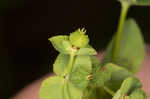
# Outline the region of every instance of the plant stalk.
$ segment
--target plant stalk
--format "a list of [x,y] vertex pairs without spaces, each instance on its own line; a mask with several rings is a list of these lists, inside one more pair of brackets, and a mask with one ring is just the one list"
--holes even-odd
[[129,4],[125,1],[122,1],[121,4],[122,5],[120,19],[119,18],[119,23],[116,35],[115,40],[115,44],[114,51],[112,59],[113,62],[115,60],[118,54],[120,42],[123,30],[124,24],[127,14],[129,8]]
[[106,86],[103,86],[103,89],[112,96],[116,95],[115,94],[115,92],[110,89]]
[[65,74],[68,74],[72,71],[74,58],[75,58],[75,54],[73,53],[71,53],[70,56],[69,62],[67,67],[64,72],[61,76],[63,77],[67,75]]
[[70,58],[68,66],[68,73],[70,73],[72,71],[74,58],[76,56],[74,54],[70,54]]

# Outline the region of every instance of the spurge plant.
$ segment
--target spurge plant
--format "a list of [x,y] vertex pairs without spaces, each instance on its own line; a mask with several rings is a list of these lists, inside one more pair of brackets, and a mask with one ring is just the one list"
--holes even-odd
[[102,60],[100,60],[96,57],[97,53],[95,49],[89,44],[89,39],[84,28],[83,29],[79,29],[69,35],[62,35],[56,36],[49,38],[49,39],[54,47],[59,53],[55,61],[53,66],[53,70],[56,75],[49,77],[45,80],[43,82],[40,89],[39,95],[40,99],[148,99],[145,93],[142,89],[142,85],[140,81],[134,76],[140,68],[142,61],[144,57],[144,43],[143,38],[141,34],[141,31],[135,20],[131,18],[130,19],[126,19],[127,14],[128,10],[131,6],[145,6],[150,5],[150,0],[120,0],[122,8],[118,28],[115,34],[104,52],[104,56]]

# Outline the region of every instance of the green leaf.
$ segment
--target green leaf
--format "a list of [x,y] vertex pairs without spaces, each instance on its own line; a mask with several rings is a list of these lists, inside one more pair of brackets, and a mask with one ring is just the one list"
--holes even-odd
[[61,52],[57,57],[53,66],[53,69],[57,76],[58,74],[59,76],[63,74],[68,65],[70,56],[65,54],[61,54]]
[[73,67],[74,70],[78,68],[82,69],[89,73],[91,73],[92,69],[92,64],[91,59],[89,55],[78,55],[75,60]]
[[125,78],[132,75],[130,72],[125,69],[118,66],[114,64],[110,63],[106,64],[105,66],[101,67],[100,66],[95,69],[92,70],[94,70],[92,74],[93,78],[91,83],[94,84],[96,84],[98,86],[103,86],[105,85],[112,89],[114,91],[118,90],[119,87],[120,89],[121,84]]
[[135,92],[134,90],[130,96],[123,94],[122,94],[120,90],[117,91],[115,95],[112,99],[147,99],[147,97],[145,93],[142,89],[138,88],[140,89],[136,89]]
[[124,80],[128,77],[134,77],[134,75],[132,73],[125,69],[121,67],[114,64],[110,65],[113,66],[114,70],[114,72],[112,72],[110,80],[109,79],[106,83],[105,81],[105,86],[106,86],[115,92],[119,89]]
[[130,78],[125,79],[121,86],[120,90],[122,94],[127,94],[127,95],[131,94],[134,90],[142,87],[141,83],[140,82],[137,78],[133,77],[128,77]]
[[111,78],[110,80],[106,82],[106,86],[107,86],[113,90],[113,91],[117,91],[118,89],[118,87],[119,89],[121,85],[124,80],[125,78],[126,80],[126,78],[131,76],[132,77],[133,76],[130,72],[123,68],[121,68],[116,71],[112,73]]
[[129,99],[147,99],[147,97],[145,93],[142,89],[136,89],[136,90],[132,92],[132,93],[129,97]]
[[69,41],[69,37],[67,36],[56,36],[52,37],[49,39],[56,50],[61,53],[65,54],[69,54],[71,51],[72,47]]
[[87,87],[89,82],[88,75],[90,75],[90,73],[82,69],[78,68],[74,70],[70,75],[70,79],[74,85],[75,86],[78,88],[82,89],[83,90]]
[[49,99],[53,98],[58,99],[82,99],[83,94],[81,90],[78,89],[72,85],[72,83],[65,79],[60,77],[54,76],[55,77],[50,77],[43,81],[42,85],[40,89],[40,92],[39,93],[40,99]]
[[[118,90],[115,95],[114,95],[112,99],[130,99],[129,96],[125,95],[122,95],[120,90]],[[136,98],[135,97],[135,99],[136,99]]]
[[72,45],[78,48],[83,48],[87,46],[89,42],[89,39],[87,35],[85,35],[85,30],[83,29],[81,30],[79,29],[74,32],[70,34],[69,38]]
[[79,89],[74,86],[71,82],[67,81],[64,87],[64,94],[65,98],[63,99],[82,99],[83,95],[83,92]]
[[90,80],[89,86],[87,88],[84,92],[84,94],[83,99],[110,99],[111,97],[112,96],[108,94],[103,88],[104,87],[99,86],[102,84],[97,84],[95,79],[97,79],[101,77],[96,78],[96,74],[98,76],[96,73],[97,69],[99,71],[101,71],[101,67],[100,62],[96,56],[90,56],[92,63],[92,80]]
[[64,41],[62,42],[64,49],[66,52],[67,53],[71,53],[72,51],[72,46],[69,41],[65,40],[67,41]]
[[133,2],[132,3],[133,5],[142,6],[150,6],[150,0],[132,0]]
[[96,55],[98,53],[94,50],[96,49],[90,48],[81,48],[77,51],[76,55]]
[[91,86],[87,88],[84,92],[83,98],[81,99],[111,99],[112,96],[111,96],[101,87],[91,85]]
[[43,81],[41,86],[39,94],[40,98],[41,99],[52,99],[50,98],[55,97],[55,99],[65,99],[63,94],[64,80],[64,79],[59,77],[53,76],[55,77],[50,77]]
[[125,22],[123,32],[122,34],[120,43],[119,48],[118,54],[116,58],[115,58],[113,62],[112,60],[112,56],[114,52],[113,51],[115,45],[114,40],[115,42],[115,35],[113,38],[113,40],[112,40],[107,48],[107,49],[104,54],[104,58],[102,62],[102,66],[103,65],[109,62],[112,62],[120,66],[122,66],[132,72],[135,73],[138,71],[142,63],[144,56],[145,53],[144,48],[144,43],[143,38],[141,34],[141,32],[138,25],[136,23],[133,19],[129,19]]
[[114,64],[108,64],[110,63],[106,64],[105,66],[101,67],[99,66],[94,72],[93,70],[93,74],[92,77],[93,75],[92,79],[93,77],[92,82],[95,82],[97,86],[103,86],[105,82],[109,80],[111,77],[112,71],[113,73],[116,69],[117,70],[115,66],[111,66]]
[[89,82],[88,76],[91,74],[92,69],[92,65],[90,57],[87,55],[80,55],[82,56],[77,56],[74,63],[72,73],[70,75],[70,79],[74,85],[75,86],[78,88],[82,89],[83,90],[86,88]]
[[92,68],[95,68],[101,66],[100,63],[100,61],[97,56],[93,55],[94,56],[90,56],[92,64]]
[[114,95],[112,99],[120,99],[121,95],[121,94],[120,90],[118,90],[115,95]]
[[120,88],[116,93],[114,97],[112,98],[115,99],[147,99],[145,92],[140,88],[142,87],[140,82],[137,78],[133,77],[127,77],[129,78],[125,79]]
[[92,63],[92,80],[90,81],[91,85],[95,85],[97,81],[98,77],[99,79],[99,75],[100,73],[98,72],[101,72],[101,67],[100,62],[96,56],[90,56]]
[[96,88],[88,87],[87,88],[84,92],[83,97],[83,99],[98,99],[97,92]]

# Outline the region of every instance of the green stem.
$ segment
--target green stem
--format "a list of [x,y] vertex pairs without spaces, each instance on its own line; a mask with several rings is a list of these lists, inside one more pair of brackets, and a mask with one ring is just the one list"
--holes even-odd
[[72,71],[73,65],[73,63],[75,55],[76,54],[72,53],[71,52],[69,61],[68,65],[63,74],[62,77],[66,76],[66,74],[68,74]]
[[116,35],[115,44],[114,51],[112,59],[113,62],[115,60],[118,54],[119,47],[120,41],[122,34],[123,29],[125,20],[126,18],[129,7],[129,5],[126,1],[122,1],[121,4],[122,4],[121,13],[120,17],[119,24]]
[[76,56],[74,54],[70,54],[70,60],[68,66],[68,73],[70,73],[72,71],[74,58]]
[[103,86],[103,89],[112,96],[116,95],[115,94],[115,92],[110,89],[106,86]]

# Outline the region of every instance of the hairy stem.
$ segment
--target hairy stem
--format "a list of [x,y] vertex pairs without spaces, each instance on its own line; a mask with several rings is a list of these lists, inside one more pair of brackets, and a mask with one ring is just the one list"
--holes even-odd
[[114,51],[112,59],[113,62],[115,60],[118,54],[119,47],[120,41],[122,34],[123,29],[125,20],[126,18],[129,7],[129,4],[126,2],[125,1],[121,2],[122,5],[120,18],[118,27],[115,40],[115,44]]

